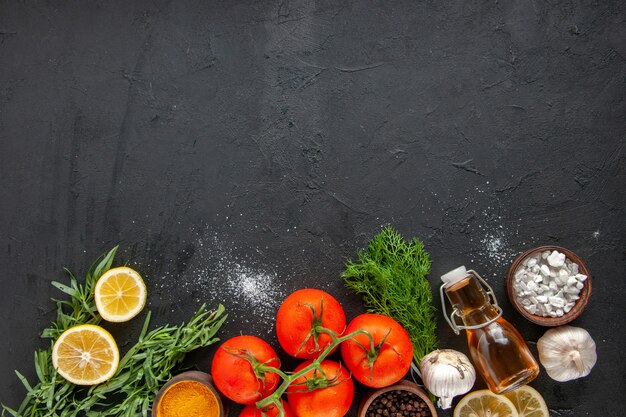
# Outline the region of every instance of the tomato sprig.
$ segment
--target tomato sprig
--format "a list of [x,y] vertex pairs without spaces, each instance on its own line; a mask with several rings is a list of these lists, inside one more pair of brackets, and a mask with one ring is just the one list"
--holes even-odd
[[[265,417],[287,417],[290,408],[300,417],[323,415],[330,417],[343,417],[348,410],[354,394],[353,378],[370,387],[387,386],[401,379],[409,369],[413,355],[410,339],[405,329],[391,317],[375,314],[362,314],[356,317],[346,326],[345,314],[340,304],[331,295],[317,289],[301,289],[288,296],[277,312],[276,325],[278,340],[285,352],[295,357],[309,359],[290,372],[279,370],[280,365],[275,353],[267,343],[251,336],[241,336],[237,338],[252,338],[251,351],[245,351],[250,345],[243,343],[221,351],[237,363],[247,377],[246,395],[229,393],[243,404],[254,404],[255,412]],[[340,346],[345,368],[341,364],[325,359]],[[289,407],[283,405],[281,398],[286,393],[289,397]],[[224,366],[217,366],[214,358],[212,370],[220,372]],[[264,378],[271,378],[271,386],[266,388]],[[256,380],[256,391],[251,385]]]
[[289,295],[282,303],[276,315],[276,332],[279,343],[285,352],[291,356],[304,359],[315,359],[332,340],[330,336],[322,329],[326,328],[333,331],[340,335],[346,330],[346,318],[343,309],[338,301],[331,295],[319,289],[305,288],[296,291]]
[[[313,304],[308,303],[304,304],[311,309],[312,317],[312,324],[311,329],[309,333],[305,338],[297,350],[296,354],[303,350],[310,339],[313,338],[314,343],[314,347],[313,352],[317,352],[320,348],[319,341],[319,336],[323,333],[328,333],[329,329],[324,328],[322,325],[322,320],[324,308],[324,300],[323,297],[320,301],[320,308],[319,315],[317,314],[317,310]],[[312,353],[311,351],[306,353]]]
[[270,370],[280,367],[280,361],[275,351],[268,343],[257,337],[241,335],[228,339],[216,351],[212,361],[211,372],[215,386],[229,399],[240,404],[252,404],[272,393],[280,381],[280,375]]
[[[356,340],[352,341],[362,348],[365,353],[368,363],[370,374],[370,378],[374,377],[373,376],[374,368],[374,364],[378,358],[380,354],[381,350],[386,344],[387,339],[391,333],[392,329],[390,328],[387,333],[379,343],[376,345],[374,339],[369,333],[365,332],[369,337],[370,344],[369,348],[364,345]],[[393,350],[396,354],[400,355],[400,353],[395,349],[393,345],[389,345],[389,348]]]
[[337,347],[342,343],[360,334],[366,335],[373,342],[373,338],[367,331],[360,329],[342,336],[338,336],[335,332],[318,324],[314,326],[318,333],[327,333],[331,338],[331,343],[327,345],[317,358],[313,359],[311,363],[296,372],[290,373],[283,372],[270,366],[267,367],[269,372],[274,372],[280,376],[283,381],[272,394],[256,402],[255,405],[258,409],[262,409],[272,404],[277,407],[279,411],[276,417],[284,417],[284,411],[280,399],[289,386],[293,385],[294,381],[312,371],[314,371],[314,375],[305,382],[307,389],[300,392],[312,391],[338,384],[342,381],[337,377],[330,380],[326,378],[326,375],[321,366],[322,361]]
[[358,329],[367,331],[371,337],[357,336],[342,344],[341,351],[345,366],[351,371],[354,378],[368,387],[377,388],[390,385],[401,379],[410,368],[413,354],[409,335],[398,322],[386,316],[368,313],[355,317],[347,327],[346,332],[350,332]]
[[[320,389],[331,387],[339,384],[346,379],[348,379],[351,377],[345,378],[341,378],[344,375],[338,374],[334,377],[329,379],[323,369],[313,369],[313,377],[306,379],[302,382],[295,382],[290,385],[292,387],[305,387],[305,389],[299,390],[295,390],[292,392],[310,392],[315,390]],[[316,375],[319,373],[321,376]]]
[[[246,361],[251,365],[254,374],[261,383],[263,389],[266,389],[266,374],[272,372],[280,375],[284,373],[277,368],[267,364],[277,361],[280,362],[278,357],[273,357],[263,362],[259,361],[254,355],[253,353],[246,349],[233,349],[226,347],[222,347],[226,352],[236,357]],[[257,393],[262,394],[260,390]]]

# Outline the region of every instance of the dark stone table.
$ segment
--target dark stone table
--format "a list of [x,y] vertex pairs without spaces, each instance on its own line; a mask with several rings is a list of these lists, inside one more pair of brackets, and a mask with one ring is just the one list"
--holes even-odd
[[[51,280],[64,279],[64,266],[81,275],[93,258],[119,243],[119,260],[137,268],[146,278],[154,324],[183,322],[202,304],[224,303],[231,316],[220,335],[225,338],[242,332],[259,335],[277,347],[272,320],[280,301],[294,289],[310,286],[328,290],[343,303],[350,318],[362,311],[361,299],[347,291],[339,276],[345,262],[386,224],[393,224],[407,237],[420,237],[433,258],[431,282],[436,289],[441,274],[462,263],[483,273],[494,287],[507,316],[533,345],[545,330],[526,321],[510,306],[504,292],[504,274],[517,253],[540,244],[557,244],[572,249],[586,261],[595,281],[588,310],[572,324],[588,329],[597,343],[599,361],[588,378],[556,384],[543,373],[533,384],[544,396],[554,416],[623,416],[626,268],[626,161],[625,154],[626,4],[622,1],[582,2],[500,1],[447,2],[427,1],[284,1],[0,2],[0,233],[1,401],[16,407],[26,393],[12,370],[34,377],[33,350],[47,346],[37,335],[53,319]],[[124,351],[137,336],[142,319],[110,327]],[[454,336],[438,312],[440,345],[468,351],[463,336]],[[190,360],[207,370],[213,347],[193,354]],[[283,357],[287,367],[297,362]]]

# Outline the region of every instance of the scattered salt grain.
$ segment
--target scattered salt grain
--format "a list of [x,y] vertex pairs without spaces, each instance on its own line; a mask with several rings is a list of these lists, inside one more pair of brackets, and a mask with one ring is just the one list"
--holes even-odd
[[264,264],[255,254],[260,253],[253,248],[244,251],[234,245],[223,241],[217,235],[198,239],[193,253],[188,262],[188,267],[182,274],[164,273],[162,279],[157,285],[159,289],[177,299],[187,296],[212,306],[224,304],[231,319],[240,321],[250,326],[250,333],[271,335],[274,331],[273,324],[277,310],[288,291],[284,280],[280,280],[274,267]]
[[495,264],[505,266],[514,255],[514,253],[509,246],[506,234],[500,230],[488,232],[480,241],[482,248],[479,253],[482,257],[487,257]]

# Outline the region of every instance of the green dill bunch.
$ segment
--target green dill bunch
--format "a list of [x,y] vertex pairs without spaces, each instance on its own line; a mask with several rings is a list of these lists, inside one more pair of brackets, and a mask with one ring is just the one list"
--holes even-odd
[[368,312],[386,315],[395,319],[407,330],[413,345],[414,360],[418,365],[424,356],[435,349],[437,345],[435,310],[430,285],[426,277],[430,273],[431,262],[422,242],[415,238],[408,242],[391,226],[387,226],[370,241],[366,250],[358,252],[358,262],[347,261],[342,277],[347,287],[356,293],[362,295],[365,306]]

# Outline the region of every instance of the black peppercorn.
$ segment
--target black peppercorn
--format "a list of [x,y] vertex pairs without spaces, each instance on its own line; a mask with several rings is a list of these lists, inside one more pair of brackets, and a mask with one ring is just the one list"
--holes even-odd
[[404,390],[392,390],[380,395],[372,401],[366,412],[365,417],[431,417],[431,414],[426,403],[417,394]]

